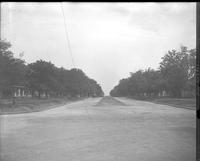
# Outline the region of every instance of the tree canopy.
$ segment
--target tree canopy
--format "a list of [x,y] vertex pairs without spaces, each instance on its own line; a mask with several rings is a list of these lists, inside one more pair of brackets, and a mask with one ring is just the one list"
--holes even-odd
[[187,96],[194,97],[195,93],[196,67],[195,63],[196,61],[196,49],[192,49],[188,50],[186,46],[182,46],[180,51],[172,50],[165,54],[160,63],[159,69],[156,70],[149,68],[145,70],[139,70],[134,73],[130,73],[130,77],[120,80],[117,86],[114,87],[110,92],[110,96],[142,96],[140,97],[147,96],[145,97],[157,96],[164,91],[170,96],[175,97]]
[[80,69],[75,69],[68,70],[64,68],[60,68],[56,67],[53,63],[42,60],[37,61],[26,65],[25,61],[14,57],[13,51],[10,51],[11,44],[4,40],[0,40],[0,91],[3,95],[8,96],[12,94],[12,86],[20,85],[26,87],[31,90],[32,96],[36,92],[38,92],[40,98],[40,93],[45,93],[46,96],[84,96],[82,97],[89,96],[103,96],[104,94],[100,85],[94,80],[90,78]]

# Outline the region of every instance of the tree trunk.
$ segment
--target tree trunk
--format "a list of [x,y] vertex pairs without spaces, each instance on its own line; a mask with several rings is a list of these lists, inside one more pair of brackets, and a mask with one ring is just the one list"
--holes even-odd
[[38,91],[38,98],[41,99],[41,91]]

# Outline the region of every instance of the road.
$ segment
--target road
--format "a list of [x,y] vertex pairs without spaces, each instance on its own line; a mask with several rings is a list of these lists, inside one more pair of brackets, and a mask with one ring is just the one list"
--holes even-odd
[[90,98],[72,103],[56,108],[40,112],[11,115],[4,115],[0,116],[1,122],[1,161],[195,161],[196,149],[196,130],[195,111],[191,110],[176,108],[170,106],[135,100],[124,98],[119,98],[106,97],[102,98]]

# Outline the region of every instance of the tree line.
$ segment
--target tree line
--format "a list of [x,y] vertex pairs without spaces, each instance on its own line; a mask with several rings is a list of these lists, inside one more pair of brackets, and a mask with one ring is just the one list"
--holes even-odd
[[182,45],[179,51],[173,50],[167,52],[162,59],[157,70],[149,68],[144,70],[139,70],[133,73],[130,73],[130,76],[119,81],[118,85],[113,88],[110,92],[110,96],[126,96],[138,98],[144,98],[164,96],[180,98],[181,97],[195,97],[196,81],[196,49],[189,49]]
[[9,50],[11,49],[11,44],[5,40],[0,40],[0,96],[4,97],[8,97],[13,95],[13,86],[19,86],[25,87],[30,93],[32,97],[37,95],[40,99],[41,93],[47,97],[54,96],[68,96],[73,97],[77,96],[81,97],[94,96],[103,96],[104,94],[100,85],[94,80],[88,77],[82,70],[74,68],[70,70],[63,68],[64,67],[59,68],[50,62],[45,61],[43,60],[39,60],[35,62],[28,64],[23,60],[18,58],[15,58],[13,52]]

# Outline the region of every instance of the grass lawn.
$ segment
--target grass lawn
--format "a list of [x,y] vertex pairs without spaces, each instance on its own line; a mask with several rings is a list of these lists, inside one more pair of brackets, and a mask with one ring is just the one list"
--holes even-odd
[[194,110],[196,110],[196,98],[169,98],[165,97],[161,98],[149,98],[145,97],[147,98],[143,97],[127,97],[129,98],[138,100],[142,100],[152,102],[154,103],[167,105],[179,108],[184,108]]
[[16,99],[16,102],[14,106],[12,103],[12,99],[0,99],[0,114],[15,114],[20,113],[35,112],[49,109],[54,108],[58,106],[63,105],[70,102],[78,100],[80,100],[80,98],[70,98],[72,99],[64,98],[50,98],[46,99],[28,98],[19,98],[21,99]]

